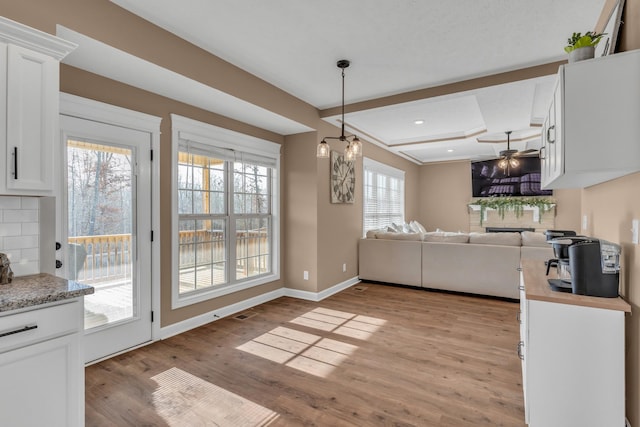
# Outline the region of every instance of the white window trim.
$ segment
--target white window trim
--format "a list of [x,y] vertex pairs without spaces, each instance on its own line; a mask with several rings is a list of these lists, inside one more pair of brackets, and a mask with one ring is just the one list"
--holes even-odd
[[402,217],[405,217],[406,190],[405,175],[405,171],[363,156],[362,184],[363,196],[362,219],[362,231],[363,237],[366,237],[365,225],[366,221],[365,210],[365,204],[364,198],[366,194],[366,186],[365,175],[367,170],[375,170],[375,171],[395,178],[402,179],[403,183],[402,206]]
[[[151,230],[160,230],[160,130],[161,118],[148,114],[62,92],[59,95],[59,113],[65,115],[147,132],[151,134],[151,145],[154,155],[151,167],[152,200],[151,205]],[[151,261],[152,265],[151,276],[151,287],[152,309],[154,316],[154,320],[152,324],[152,341],[158,340],[161,336],[160,331],[161,319],[160,280],[161,264],[160,253],[161,241],[159,232],[155,232],[152,247]],[[62,218],[61,203],[56,203],[56,214],[58,218]],[[57,230],[56,240],[60,242],[61,227],[67,227],[63,224]],[[60,188],[57,197],[63,201],[63,192]],[[56,177],[58,183],[62,177]],[[59,151],[63,150],[61,143]]]
[[[279,144],[177,115],[171,113],[172,143],[171,164],[172,196],[172,286],[171,309],[179,308],[278,280],[280,279],[280,221],[279,208],[280,200],[279,196],[280,178],[280,148]],[[269,157],[276,159],[276,167],[272,174],[272,240],[271,273],[248,280],[192,294],[180,295],[179,290],[179,246],[176,238],[179,227],[177,177],[178,151],[180,139],[187,139],[204,144]]]

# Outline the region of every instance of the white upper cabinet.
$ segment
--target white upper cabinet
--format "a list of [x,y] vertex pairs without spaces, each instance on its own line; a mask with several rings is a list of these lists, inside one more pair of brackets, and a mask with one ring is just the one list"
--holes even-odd
[[636,50],[561,66],[553,99],[543,127],[541,156],[542,187],[546,189],[567,188],[583,188],[636,172],[640,170],[640,50]]
[[58,136],[59,84],[59,61],[76,47],[75,45],[59,38],[4,18],[0,17],[0,98],[0,151],[4,159],[0,164],[0,194],[21,195],[51,195],[54,184],[55,149]]

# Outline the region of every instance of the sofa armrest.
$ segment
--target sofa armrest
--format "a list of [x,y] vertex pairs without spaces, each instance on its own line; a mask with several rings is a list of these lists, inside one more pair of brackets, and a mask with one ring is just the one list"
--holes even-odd
[[381,239],[361,239],[359,243],[359,279],[415,286],[421,286],[421,242],[417,241],[389,240]]

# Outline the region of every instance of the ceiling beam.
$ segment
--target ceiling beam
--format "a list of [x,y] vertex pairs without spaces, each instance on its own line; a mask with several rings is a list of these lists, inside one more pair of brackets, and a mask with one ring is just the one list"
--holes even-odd
[[[345,105],[345,113],[361,111],[419,100],[482,88],[492,86],[556,74],[560,65],[566,64],[567,60],[564,60],[491,75],[433,87],[403,93]],[[320,118],[335,116],[341,114],[341,107],[341,106],[320,110]]]

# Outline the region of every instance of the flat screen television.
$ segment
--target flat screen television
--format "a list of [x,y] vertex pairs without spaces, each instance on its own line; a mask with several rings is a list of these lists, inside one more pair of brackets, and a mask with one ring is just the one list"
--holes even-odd
[[552,194],[552,190],[541,190],[540,186],[541,172],[540,158],[535,157],[518,157],[519,165],[517,168],[511,167],[507,169],[500,168],[498,165],[499,159],[474,162],[471,163],[472,193],[473,197],[514,196],[543,196]]

